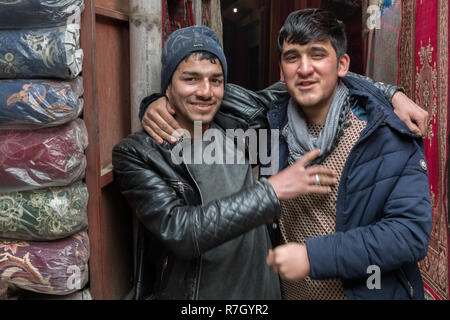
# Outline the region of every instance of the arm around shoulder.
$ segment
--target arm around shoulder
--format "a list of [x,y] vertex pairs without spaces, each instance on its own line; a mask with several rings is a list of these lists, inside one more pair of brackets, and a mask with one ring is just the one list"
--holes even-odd
[[220,110],[218,114],[219,122],[222,121],[221,125],[226,128],[231,128],[236,127],[236,123],[231,121],[228,125],[226,119],[234,119],[238,121],[244,129],[266,129],[269,127],[267,121],[267,112],[272,102],[284,97],[288,96],[287,90],[285,84],[278,82],[263,90],[255,92],[234,84],[226,84],[225,89],[225,93]]

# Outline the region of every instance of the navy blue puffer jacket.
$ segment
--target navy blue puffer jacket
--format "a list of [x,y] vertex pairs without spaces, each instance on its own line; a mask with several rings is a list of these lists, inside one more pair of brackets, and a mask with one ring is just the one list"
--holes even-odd
[[[358,102],[354,112],[360,117],[366,117],[367,125],[348,157],[340,180],[336,212],[336,232],[326,236],[308,239],[306,243],[311,269],[311,279],[340,278],[343,282],[347,299],[423,299],[424,293],[423,284],[417,262],[426,256],[432,221],[427,167],[421,137],[411,133],[407,127],[394,113],[389,103],[378,89],[371,84],[351,77],[345,77],[344,82]],[[268,119],[272,129],[281,129],[286,122],[287,99],[273,101],[268,113]],[[285,141],[280,138],[280,170],[287,164],[288,151]],[[380,287],[374,288],[371,276],[376,275],[374,270],[380,270]]]

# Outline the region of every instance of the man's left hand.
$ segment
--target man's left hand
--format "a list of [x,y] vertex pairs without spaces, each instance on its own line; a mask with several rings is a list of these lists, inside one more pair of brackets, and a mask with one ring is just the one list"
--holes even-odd
[[267,264],[274,270],[274,272],[279,274],[282,279],[289,280],[301,280],[308,276],[310,272],[310,267],[306,245],[298,243],[293,242],[278,246],[272,250],[270,250],[266,259]]
[[394,95],[392,99],[392,104],[394,108],[394,111],[397,115],[409,128],[412,132],[420,135],[424,138],[427,134],[427,130],[429,118],[428,112],[415,103],[410,99],[402,92],[398,91]]

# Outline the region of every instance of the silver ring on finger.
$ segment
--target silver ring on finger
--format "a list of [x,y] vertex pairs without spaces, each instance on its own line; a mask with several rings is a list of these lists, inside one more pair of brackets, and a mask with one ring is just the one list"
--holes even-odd
[[315,174],[315,184],[318,186],[322,185],[320,183],[320,179],[318,174]]

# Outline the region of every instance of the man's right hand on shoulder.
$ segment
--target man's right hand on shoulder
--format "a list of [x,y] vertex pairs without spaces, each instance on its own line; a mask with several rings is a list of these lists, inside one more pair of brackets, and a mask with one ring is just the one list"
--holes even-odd
[[142,119],[141,123],[144,130],[160,144],[165,140],[171,143],[174,143],[182,136],[175,130],[182,129],[174,117],[175,111],[170,105],[166,97],[161,97],[149,105]]
[[301,158],[291,165],[268,179],[269,182],[272,186],[279,200],[285,200],[297,197],[297,196],[310,193],[323,194],[331,192],[331,186],[337,184],[337,180],[334,171],[321,165],[315,165],[308,167],[305,166],[320,155],[320,151],[316,149],[307,153]]

